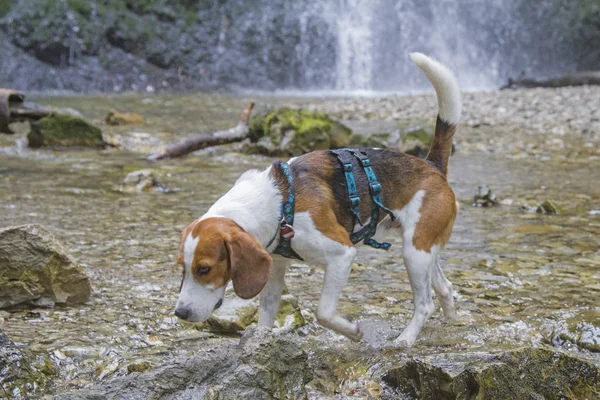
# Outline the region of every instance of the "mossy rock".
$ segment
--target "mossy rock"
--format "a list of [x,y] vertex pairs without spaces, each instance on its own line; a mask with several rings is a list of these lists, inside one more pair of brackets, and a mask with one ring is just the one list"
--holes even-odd
[[57,372],[56,368],[48,358],[47,356],[35,356],[29,352],[26,348],[16,345],[0,330],[0,398],[33,398],[36,394],[41,395],[48,382]]
[[34,148],[45,147],[103,147],[107,145],[102,135],[102,131],[98,128],[79,118],[75,118],[67,115],[54,114],[31,123],[31,130],[28,136],[29,146]]
[[353,134],[350,138],[350,146],[354,148],[395,148],[396,144],[393,139],[393,135],[390,133],[378,133],[369,135]]
[[324,114],[308,110],[283,108],[270,112],[265,115],[257,115],[250,120],[249,127],[251,141],[255,144],[246,148],[247,152],[264,154],[276,156],[299,155],[316,150],[324,150],[347,147],[349,145],[352,132],[348,127]]
[[600,370],[593,362],[556,351],[550,348],[532,348],[528,347],[499,353],[442,354],[434,356],[410,359],[402,365],[391,369],[384,375],[383,380],[388,386],[410,398],[429,399],[556,399],[570,398],[574,399],[595,398],[600,394]]
[[422,158],[426,156],[433,140],[434,130],[432,127],[416,127],[409,130],[402,136],[401,147],[403,152]]
[[0,308],[5,308],[21,305],[50,306],[57,304],[75,304],[87,301],[91,293],[91,286],[89,278],[83,268],[69,255],[64,247],[54,239],[53,235],[45,228],[39,225],[25,225],[14,227],[0,228]]
[[281,302],[279,308],[275,321],[275,325],[276,327],[286,331],[294,331],[302,326],[306,325],[306,321],[301,312],[297,299],[293,296],[288,294],[282,296]]

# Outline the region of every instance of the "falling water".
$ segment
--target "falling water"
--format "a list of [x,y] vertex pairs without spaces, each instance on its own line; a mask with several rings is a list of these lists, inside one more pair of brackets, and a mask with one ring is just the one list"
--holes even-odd
[[[426,53],[448,65],[457,73],[461,86],[467,89],[483,89],[501,86],[509,77],[517,78],[523,75],[540,78],[593,67],[600,56],[586,41],[577,18],[578,2],[559,0],[355,0],[255,0],[245,2],[223,0],[205,2],[189,26],[131,14],[131,18],[154,35],[150,43],[137,43],[134,53],[123,57],[122,45],[107,38],[106,33],[116,29],[121,37],[130,37],[126,27],[109,25],[120,19],[117,9],[112,19],[93,15],[87,26],[73,25],[68,12],[61,18],[53,16],[39,24],[48,25],[51,19],[70,22],[66,37],[52,34],[38,49],[47,56],[47,48],[68,46],[67,59],[57,67],[17,56],[17,50],[10,47],[3,54],[13,54],[0,59],[0,83],[10,83],[11,87],[42,89],[55,88],[111,88],[116,85],[125,90],[146,85],[142,78],[154,79],[153,74],[183,72],[195,86],[269,91],[276,90],[351,92],[398,92],[424,89],[430,86],[409,60],[408,53],[415,50]],[[4,40],[0,20],[0,48],[18,43],[28,54],[35,53],[23,37],[18,18],[8,15],[4,23],[13,38]],[[95,29],[100,42],[96,54],[85,54],[82,38],[87,29]],[[115,60],[106,65],[101,60]],[[156,78],[158,85],[164,78]]]

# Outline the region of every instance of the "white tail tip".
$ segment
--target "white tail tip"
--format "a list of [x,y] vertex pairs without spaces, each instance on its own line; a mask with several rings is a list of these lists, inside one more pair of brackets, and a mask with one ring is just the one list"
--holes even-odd
[[459,124],[461,112],[461,95],[457,80],[452,72],[447,67],[425,55],[417,52],[409,53],[409,55],[412,61],[421,69],[435,89],[438,101],[438,114],[441,119],[453,125]]

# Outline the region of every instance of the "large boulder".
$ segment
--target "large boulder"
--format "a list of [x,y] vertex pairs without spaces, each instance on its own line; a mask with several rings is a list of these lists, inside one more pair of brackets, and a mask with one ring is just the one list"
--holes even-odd
[[31,123],[31,130],[28,136],[28,142],[30,147],[36,148],[45,146],[56,147],[105,147],[107,144],[103,137],[101,130],[80,118],[76,118],[69,115],[53,114]]
[[113,379],[104,384],[57,396],[55,399],[81,400],[86,399],[134,399],[167,398],[174,400],[183,399],[216,399],[220,400],[290,398],[298,399],[307,398],[305,387],[312,375],[308,360],[308,356],[298,345],[267,328],[257,327],[246,330],[238,345],[204,351],[190,358],[180,358],[168,361],[164,364],[146,373],[132,373],[127,376]]
[[63,246],[55,240],[51,233],[41,225],[25,225],[0,229],[0,308],[4,308],[22,304],[49,306],[60,304],[80,303],[88,300],[91,292],[91,283],[85,272],[67,252]]
[[411,358],[401,365],[390,369],[383,377],[384,382],[397,393],[401,393],[408,398],[429,399],[545,399],[593,399],[600,395],[600,369],[592,362],[547,348],[523,348],[517,350],[495,353],[442,354],[424,357]]
[[29,398],[37,394],[41,395],[44,388],[50,378],[57,373],[56,368],[46,356],[34,356],[26,349],[16,345],[0,330],[0,398]]
[[271,156],[297,156],[315,150],[324,150],[348,147],[352,131],[343,124],[330,118],[326,115],[313,111],[302,109],[283,108],[261,115],[255,115],[249,123],[250,137],[254,143],[248,150]]

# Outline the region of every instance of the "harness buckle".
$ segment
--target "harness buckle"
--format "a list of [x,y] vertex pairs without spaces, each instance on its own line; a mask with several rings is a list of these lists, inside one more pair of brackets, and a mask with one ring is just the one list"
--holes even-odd
[[377,182],[370,184],[371,192],[375,195],[376,195],[380,193],[382,189],[381,184],[380,184]]
[[345,173],[346,172],[351,172],[353,169],[353,167],[351,163],[343,163]]
[[349,198],[350,202],[351,208],[357,208],[360,204],[360,197],[358,196],[352,196]]

